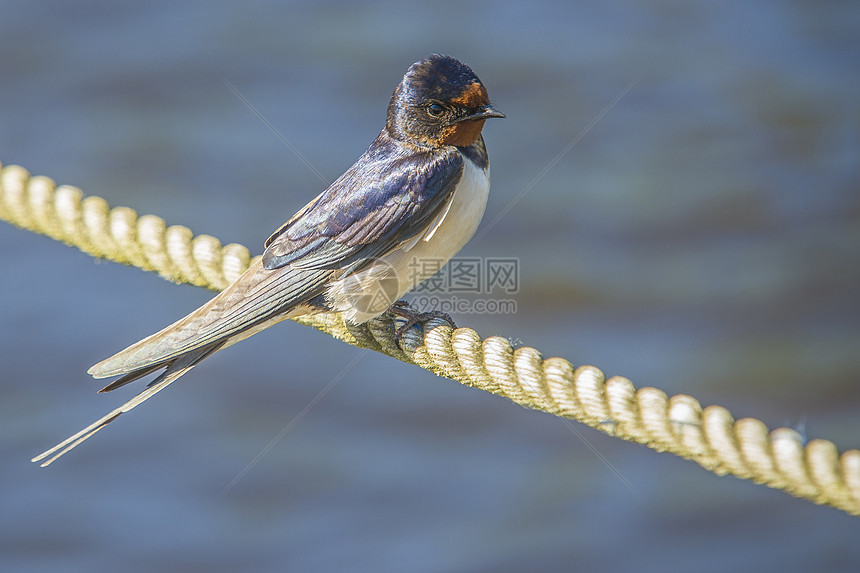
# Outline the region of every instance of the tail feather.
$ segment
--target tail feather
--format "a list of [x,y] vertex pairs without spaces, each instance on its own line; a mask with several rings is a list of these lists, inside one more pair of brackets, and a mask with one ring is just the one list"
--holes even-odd
[[160,363],[154,365],[139,369],[123,376],[107,385],[98,391],[99,393],[103,393],[112,391],[160,369],[165,367],[165,363]]
[[[48,457],[41,465],[44,468],[92,436],[122,414],[130,411],[162,390],[186,373],[203,359],[220,348],[224,343],[220,343],[191,351],[178,357],[167,365],[166,370],[156,378],[141,392],[132,399],[57,445],[33,458],[31,462],[38,462]],[[124,384],[149,373],[157,369],[151,367],[142,370],[140,374],[124,382]],[[116,388],[121,379],[105,387],[102,391],[108,391]]]

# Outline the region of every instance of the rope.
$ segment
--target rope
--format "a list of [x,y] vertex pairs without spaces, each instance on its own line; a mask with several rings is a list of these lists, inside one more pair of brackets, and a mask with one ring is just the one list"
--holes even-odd
[[[592,366],[573,367],[565,358],[543,358],[538,350],[528,347],[513,348],[507,339],[495,336],[483,339],[471,328],[452,329],[447,322],[434,319],[425,324],[423,340],[412,328],[397,347],[391,317],[377,318],[362,326],[348,325],[337,314],[321,314],[296,320],[355,346],[369,348],[473,387],[503,396],[523,406],[574,419],[613,436],[686,458],[717,474],[731,474],[860,516],[860,450],[854,449],[839,453],[832,441],[817,439],[807,442],[793,429],[779,428],[770,432],[764,423],[751,417],[735,421],[729,411],[719,406],[702,407],[694,397],[681,394],[670,397],[657,388],[637,388],[626,378],[617,376],[606,380],[603,372]],[[96,196],[85,197],[77,187],[57,186],[48,177],[32,176],[20,166],[0,167],[0,219],[69,244],[91,255],[153,271],[173,282],[188,283],[217,291],[226,287],[250,265],[249,249],[237,244],[222,245],[216,237],[194,234],[182,225],[167,227],[163,219],[152,215],[139,216],[128,207],[110,208],[106,201]]]

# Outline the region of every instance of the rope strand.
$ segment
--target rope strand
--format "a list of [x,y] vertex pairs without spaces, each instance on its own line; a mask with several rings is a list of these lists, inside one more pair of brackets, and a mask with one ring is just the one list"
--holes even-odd
[[[323,314],[296,319],[351,345],[372,349],[472,387],[503,396],[523,406],[576,420],[613,436],[686,458],[717,474],[748,479],[821,504],[829,505],[860,516],[860,450],[850,449],[841,454],[830,440],[816,439],[806,444],[798,431],[782,427],[769,432],[765,424],[751,417],[735,421],[729,411],[716,405],[703,408],[695,398],[681,394],[670,397],[657,388],[636,388],[629,379],[617,376],[606,380],[604,374],[592,365],[575,368],[564,358],[543,358],[538,350],[528,347],[513,348],[509,341],[500,337],[481,338],[472,328],[454,328],[437,318],[426,323],[423,338],[412,328],[397,347],[390,318],[380,317],[360,326],[347,325],[337,314]],[[94,196],[86,197],[78,188],[57,185],[47,177],[32,176],[20,166],[0,166],[0,219],[76,247],[90,255],[152,271],[173,282],[188,283],[218,292],[238,277],[252,261],[248,248],[237,244],[222,246],[219,240],[207,235],[194,236],[188,228],[178,225],[167,227],[163,219],[152,215],[139,216],[128,207],[110,208],[104,199]]]

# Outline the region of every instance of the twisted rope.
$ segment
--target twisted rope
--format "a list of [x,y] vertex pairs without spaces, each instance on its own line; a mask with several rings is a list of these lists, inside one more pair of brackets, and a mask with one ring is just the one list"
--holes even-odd
[[[379,318],[360,326],[348,325],[337,314],[322,314],[296,320],[353,345],[378,351],[467,385],[500,395],[527,407],[574,419],[611,435],[686,458],[719,475],[729,474],[787,492],[793,495],[860,515],[860,450],[852,449],[839,454],[834,443],[819,438],[806,443],[798,432],[785,427],[769,431],[764,423],[751,417],[735,421],[727,409],[717,406],[702,407],[694,397],[680,394],[670,397],[657,388],[636,389],[629,379],[617,376],[606,380],[603,373],[592,365],[575,368],[564,358],[543,358],[538,350],[527,347],[513,348],[507,339],[494,336],[482,340],[472,328],[452,329],[445,321],[432,320],[425,325],[423,340],[412,328],[397,347],[390,318]],[[0,218],[22,228],[52,237],[94,256],[153,271],[173,282],[189,283],[216,291],[225,288],[250,265],[249,249],[237,244],[222,245],[215,237],[194,234],[182,225],[167,227],[163,219],[152,215],[139,216],[127,207],[110,208],[106,201],[96,196],[85,197],[77,187],[57,186],[50,178],[32,176],[22,167],[0,165]]]

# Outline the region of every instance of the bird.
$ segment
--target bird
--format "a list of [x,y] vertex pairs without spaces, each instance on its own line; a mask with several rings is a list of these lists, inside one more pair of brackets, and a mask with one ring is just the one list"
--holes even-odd
[[358,160],[329,186],[266,239],[262,256],[228,287],[188,315],[93,366],[87,372],[96,379],[120,376],[99,391],[108,392],[163,369],[135,398],[31,460],[47,466],[116,419],[158,393],[209,356],[283,320],[321,312],[338,312],[350,323],[359,325],[388,311],[403,316],[404,309],[397,301],[455,256],[473,236],[485,211],[490,187],[489,160],[482,133],[486,119],[506,117],[491,105],[486,87],[468,65],[451,56],[432,54],[410,66],[390,97],[384,127]]

